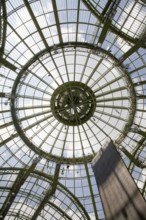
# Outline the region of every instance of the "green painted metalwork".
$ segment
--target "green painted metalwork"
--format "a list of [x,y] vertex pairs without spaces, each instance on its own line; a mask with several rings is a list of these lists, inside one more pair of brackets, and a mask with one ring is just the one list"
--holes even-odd
[[5,59],[1,57],[0,58],[0,64],[3,65],[8,68],[14,71],[16,71],[17,67],[15,66]]
[[[96,105],[96,101],[95,96],[93,92],[87,85],[80,82],[67,82],[62,85],[55,90],[51,98],[51,109],[53,114],[56,118],[58,120],[64,124],[74,126],[78,124],[82,124],[86,122],[89,118],[93,116],[95,109]],[[79,116],[80,120],[78,119],[77,115]]]
[[[58,173],[60,169],[60,165],[59,164],[56,166],[54,177],[43,172],[41,172],[35,169],[32,169],[30,174],[28,175],[30,176],[39,178],[40,180],[44,180],[44,179],[50,183],[54,192],[54,190],[59,190],[63,192],[70,198],[72,202],[76,204],[82,215],[85,219],[90,220],[90,218],[86,210],[82,204],[80,202],[75,196],[74,194],[69,191],[71,190],[69,190],[58,181],[59,173]],[[1,167],[0,171],[7,172],[11,174],[17,173],[19,172],[17,179],[20,180],[19,178],[22,173],[24,174],[25,172],[27,175],[28,171],[28,168],[26,167],[22,168],[12,167],[7,168]],[[51,204],[52,207],[54,205],[59,212],[63,212],[62,211],[58,206],[56,207],[52,202],[47,199],[46,202],[46,204]],[[30,195],[29,194],[30,198],[34,199],[35,198],[41,200],[41,198],[38,198],[36,194],[34,197],[30,197],[32,196]],[[48,189],[48,193],[50,194],[50,192]],[[41,202],[40,207],[42,207],[41,204],[42,204]],[[23,191],[19,192],[22,193],[22,192]],[[54,185],[52,184],[55,183]],[[11,190],[12,192],[12,187]],[[36,217],[38,216],[37,214]],[[54,178],[55,177],[55,181]],[[56,175],[56,178],[55,176]]]
[[[7,17],[6,6],[6,2],[3,0],[1,0],[0,3],[0,28],[1,26],[0,31],[0,50],[3,55],[5,47],[6,39],[7,23]],[[0,55],[1,57],[1,53]]]
[[104,20],[104,25],[100,36],[98,42],[102,44],[103,43],[108,32],[108,30],[111,24],[112,20],[110,18],[106,18],[105,22]]
[[[138,41],[139,40],[135,38],[135,39],[129,36],[123,32],[117,29],[115,26],[111,25],[109,28],[109,30],[110,30],[114,33],[118,35],[125,40],[126,40],[132,43],[137,43]],[[87,7],[94,15],[95,16],[101,21],[104,22],[104,18],[105,19],[103,15],[102,14],[98,14],[98,13],[92,4],[87,0],[82,0]],[[145,48],[146,46],[143,44],[140,45]]]
[[18,193],[21,187],[26,180],[29,176],[30,174],[35,168],[40,159],[41,158],[35,158],[32,164],[29,168],[24,171],[24,170],[19,172],[19,173],[16,180],[15,181],[9,194],[7,197],[7,198],[0,211],[0,215],[2,215],[4,219],[7,214]]
[[[34,123],[30,125],[23,130],[22,130],[20,125],[19,124],[22,121],[26,119],[21,118],[19,123],[16,114],[16,109],[19,110],[15,104],[15,102],[16,98],[23,97],[29,98],[29,96],[24,96],[17,94],[17,97],[16,94],[16,90],[20,80],[21,80],[22,75],[26,73],[29,66],[43,55],[47,53],[56,50],[56,48],[52,47],[50,47],[49,51],[46,49],[43,51],[34,56],[24,67],[20,72],[18,76],[15,81],[11,96],[12,96],[11,101],[11,109],[13,120],[14,123],[19,135],[30,148],[38,154],[50,160],[54,159],[58,161],[59,160],[60,162],[60,159],[54,155],[50,154],[48,154],[40,149],[36,149],[35,145],[25,136],[24,132],[37,125],[37,123],[40,123],[45,120],[50,119],[54,116],[50,114],[49,116],[45,118],[40,120],[36,123]],[[92,49],[93,51],[94,52],[99,51],[97,52],[102,52],[109,55],[111,59],[115,62],[116,66],[120,67],[120,62],[113,57],[109,52],[102,49],[98,47],[93,47],[95,46],[86,43],[82,44],[83,43],[71,43],[68,45],[67,43],[63,45],[56,45],[58,49],[58,53],[59,53],[59,49],[60,47],[65,49],[67,48],[71,48],[75,46]],[[128,122],[127,123],[126,128],[124,132],[124,135],[126,135],[128,128],[131,124],[133,120],[135,109],[135,105],[134,96],[132,95],[131,99],[133,99],[131,111],[134,113],[130,114],[130,118]],[[99,105],[100,102],[116,101],[120,98],[116,97],[115,98],[107,99],[96,99],[96,106],[102,107],[101,106],[103,105]],[[112,108],[115,109],[119,107],[114,105],[110,106],[104,104],[104,107]],[[131,82],[131,86],[129,88],[130,93],[134,95],[134,90]],[[70,161],[72,160],[72,158],[67,159],[62,157],[62,163],[65,162]],[[74,158],[73,160],[77,162],[77,163],[82,161],[82,159],[80,158]],[[130,78],[126,73],[125,77],[127,78],[126,80],[130,82]],[[130,98],[124,97],[121,98],[121,100],[127,100]],[[37,76],[37,78],[45,83],[47,83],[40,78],[42,77]],[[123,109],[127,109],[127,107],[121,106],[118,108]],[[88,159],[92,158],[92,156],[88,155],[90,156],[87,156]],[[88,114],[90,118],[94,111],[92,111],[92,114]],[[97,68],[100,64],[100,61],[97,65]],[[108,74],[109,69],[108,71],[103,74]],[[110,82],[107,85],[113,82],[114,82],[114,80]],[[118,91],[122,90],[121,89],[120,87],[117,91]],[[31,115],[26,118],[31,118]],[[123,71],[125,71],[125,69],[123,66]],[[48,101],[48,107],[49,105],[49,99]],[[40,113],[36,115],[41,115],[41,113]],[[91,75],[95,72],[93,70],[93,72]],[[40,99],[38,96],[38,100]],[[49,83],[48,86],[50,86]],[[102,87],[98,88],[101,89],[101,88]],[[117,78],[115,81],[116,82]]]
[[138,40],[136,44],[129,49],[120,59],[122,62],[128,58],[129,57],[141,47],[143,47],[145,45],[145,41],[143,40],[146,38]]
[[129,152],[128,151],[126,148],[123,148],[122,150],[127,157],[128,157],[130,161],[134,163],[137,167],[139,167],[143,169],[144,168],[146,168],[146,165],[142,163],[144,162],[141,161],[137,158],[136,158]]
[[60,169],[60,164],[56,164],[55,172],[52,184],[50,188],[46,190],[46,192],[45,197],[44,197],[36,211],[32,217],[31,220],[33,220],[37,219],[37,217],[41,211],[44,207],[44,206],[53,195],[54,195],[57,188],[58,180]]
[[48,48],[48,44],[45,38],[39,25],[34,14],[32,9],[31,8],[30,4],[29,4],[28,0],[23,0],[25,5],[26,6],[33,21],[41,37],[46,48]]
[[[136,30],[135,22],[141,22],[140,26],[144,28],[145,10],[144,0],[129,3],[130,10],[122,8],[125,3],[115,0],[109,0],[105,3],[100,0],[85,0],[65,1],[53,0],[48,1],[28,0],[16,1],[6,0],[0,0],[0,7],[0,63],[1,68],[0,77],[0,98],[1,106],[0,113],[1,118],[0,127],[1,131],[0,146],[1,153],[0,158],[2,183],[4,177],[6,185],[0,186],[0,195],[4,201],[1,211],[9,219],[46,219],[45,213],[47,209],[58,213],[59,219],[71,220],[69,214],[61,207],[52,202],[55,197],[50,198],[56,192],[64,192],[74,205],[78,207],[78,212],[82,214],[82,218],[90,220],[89,213],[92,209],[93,218],[101,219],[100,212],[101,208],[98,196],[95,192],[94,183],[90,169],[90,163],[97,151],[95,144],[102,147],[104,137],[110,137],[110,132],[113,132],[117,148],[125,157],[126,164],[132,175],[136,171],[136,180],[144,197],[146,196],[146,187],[143,176],[143,171],[146,167],[145,160],[145,146],[146,134],[144,125],[145,121],[145,100],[146,96],[144,92],[146,83],[145,76],[145,50],[146,46],[144,33],[139,29],[137,35],[131,27],[124,29],[127,20],[122,19],[123,14],[132,19],[131,23]],[[37,192],[36,194],[28,193],[27,188],[21,187],[23,183],[27,184],[32,183],[28,178],[36,180],[32,187],[37,187],[37,180],[44,181],[51,187],[41,195]],[[66,83],[66,77],[69,85],[73,85],[75,80],[86,84],[93,91],[91,99],[83,100],[89,95],[86,89],[82,90],[82,84],[76,90],[72,90]],[[53,175],[50,168],[46,168],[46,160],[64,166],[72,166],[62,175],[60,170],[54,167]],[[29,208],[33,208],[26,200],[33,201],[37,200],[38,209],[34,208],[34,214],[23,211],[25,205]],[[42,149],[43,142],[47,142],[48,136],[54,138],[49,153]],[[35,154],[42,157],[38,167],[29,171]],[[56,97],[65,102],[58,112],[54,102]],[[37,82],[50,88],[46,92],[43,86],[38,87],[33,83],[29,83],[35,76]],[[35,71],[41,67],[48,77],[44,78]],[[76,156],[76,148],[78,141],[81,146],[81,156]],[[31,101],[33,96],[35,105],[25,105],[25,100]],[[35,136],[41,139],[38,145],[31,140]],[[68,210],[75,211],[62,199],[62,205],[66,205]],[[22,54],[21,48],[27,51],[31,58]],[[76,190],[82,190],[82,196],[77,198]],[[80,101],[83,105],[81,111],[74,111],[76,101],[76,108],[81,108]],[[54,150],[58,148],[61,152],[59,156],[55,155]],[[72,146],[68,146],[70,134],[72,137]],[[23,28],[27,29],[28,36],[23,35]],[[17,210],[17,201],[20,197],[19,203],[21,211]],[[24,20],[25,12],[29,15],[29,20]],[[40,137],[40,133],[46,131],[46,137]],[[70,121],[71,111],[73,112],[74,120]],[[53,70],[49,71],[48,65],[50,62]],[[36,128],[36,132],[31,135],[26,136]],[[97,63],[92,67],[94,61],[97,54]],[[47,132],[48,123],[53,127]],[[13,174],[18,177],[13,182]],[[29,91],[33,91],[37,95],[32,95]],[[67,100],[67,96],[73,97],[73,99]],[[68,16],[75,14],[74,19]],[[116,20],[114,15],[121,16]],[[66,152],[71,155],[66,158]],[[52,108],[50,103],[52,95]],[[62,61],[62,66],[57,64]],[[26,76],[28,80],[22,80]],[[54,89],[54,97],[51,93]],[[87,190],[90,196],[86,196]],[[51,219],[54,217],[50,212]],[[111,60],[110,65],[107,59]],[[85,69],[89,67],[89,72]],[[64,185],[60,185],[60,180]],[[0,220],[4,217],[0,215]],[[114,87],[115,83],[119,86]],[[27,162],[31,165],[26,166]],[[71,181],[72,186],[68,185]],[[134,38],[130,36],[139,36]],[[28,91],[23,93],[29,87]],[[120,128],[124,125],[123,130]],[[90,112],[89,116],[86,112]],[[12,187],[9,183],[13,183]]]

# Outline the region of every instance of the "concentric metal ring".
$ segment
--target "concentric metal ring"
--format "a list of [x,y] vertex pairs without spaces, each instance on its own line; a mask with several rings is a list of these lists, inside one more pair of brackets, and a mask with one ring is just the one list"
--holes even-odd
[[[19,74],[14,84],[11,96],[11,109],[13,121],[18,133],[24,142],[33,150],[40,155],[50,160],[61,160],[65,162],[73,160],[74,163],[82,162],[85,157],[92,159],[92,158],[100,148],[105,141],[107,137],[115,139],[120,135],[120,142],[127,133],[132,123],[135,112],[135,105],[133,85],[124,69],[112,55],[106,51],[84,44],[86,45],[66,46],[63,48],[58,46],[57,52],[51,51],[51,57],[49,51],[44,51],[36,56],[27,64]],[[46,61],[50,63],[45,70],[44,68]],[[76,61],[74,58],[76,55]]]
[[76,126],[84,123],[89,120],[91,116],[93,116],[96,106],[96,100],[94,94],[90,88],[86,85],[80,82],[67,82],[58,87],[54,92],[51,99],[51,107],[53,115],[61,122],[66,125],[72,125]]

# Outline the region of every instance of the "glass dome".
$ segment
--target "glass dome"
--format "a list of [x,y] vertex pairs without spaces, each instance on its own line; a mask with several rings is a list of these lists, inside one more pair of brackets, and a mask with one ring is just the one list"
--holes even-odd
[[0,2],[1,15],[0,48],[0,219],[10,220],[23,219],[51,219],[67,219],[76,220],[80,219],[97,220],[106,220],[91,164],[92,159],[109,138],[113,140],[121,156],[144,198],[146,198],[146,74],[146,6],[145,1],[126,0],[122,1],[80,0],[6,0]]

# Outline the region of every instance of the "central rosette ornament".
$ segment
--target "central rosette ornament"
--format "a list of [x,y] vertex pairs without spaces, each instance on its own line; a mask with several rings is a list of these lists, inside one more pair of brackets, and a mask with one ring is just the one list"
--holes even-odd
[[64,124],[69,125],[76,126],[82,124],[88,120],[89,118],[93,116],[96,106],[96,99],[94,94],[92,90],[86,85],[80,82],[67,82],[58,87],[54,92],[51,99],[51,108],[52,112],[56,118],[57,119]]

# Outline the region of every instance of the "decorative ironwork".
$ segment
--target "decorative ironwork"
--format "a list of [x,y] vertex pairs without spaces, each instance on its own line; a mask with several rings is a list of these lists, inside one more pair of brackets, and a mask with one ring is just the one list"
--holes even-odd
[[93,116],[96,106],[96,99],[94,94],[92,90],[86,85],[80,82],[67,82],[57,88],[54,92],[51,99],[51,109],[54,116],[61,122],[66,125],[77,125],[82,124],[87,121],[92,116]]

